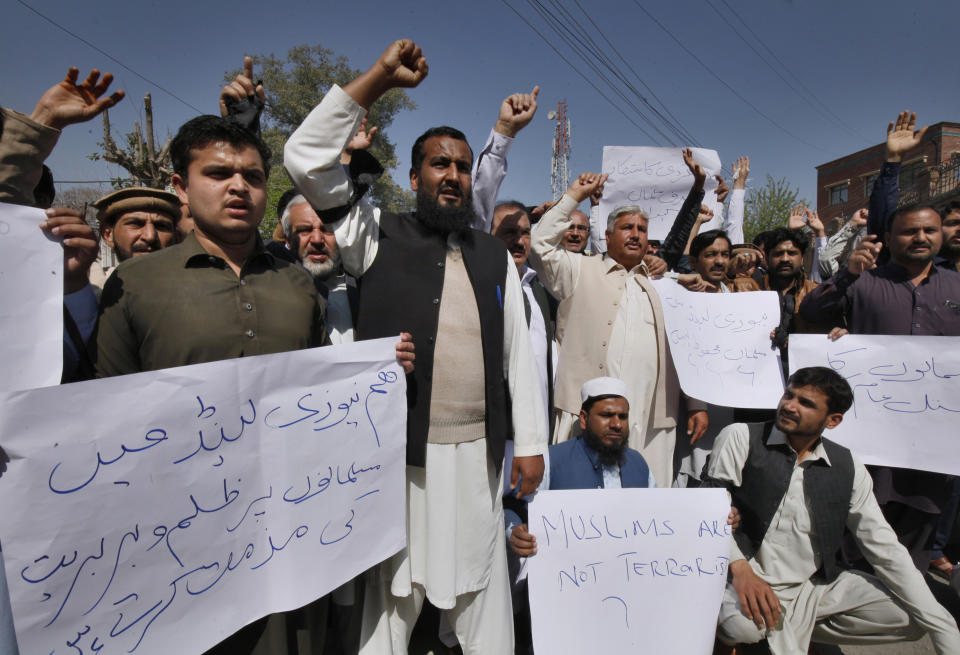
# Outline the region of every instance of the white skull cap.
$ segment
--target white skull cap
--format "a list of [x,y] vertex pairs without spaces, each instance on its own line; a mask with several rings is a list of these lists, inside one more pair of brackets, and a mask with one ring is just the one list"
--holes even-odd
[[626,384],[620,379],[609,377],[598,377],[585,382],[581,388],[581,404],[585,403],[590,398],[601,396],[620,396],[626,398],[628,397]]

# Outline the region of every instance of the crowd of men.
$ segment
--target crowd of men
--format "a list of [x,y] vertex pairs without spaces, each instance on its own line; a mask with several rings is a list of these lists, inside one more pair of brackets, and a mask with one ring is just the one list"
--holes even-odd
[[[539,88],[505,98],[485,146],[475,155],[462,132],[446,125],[426,130],[412,146],[410,187],[416,194],[415,210],[397,215],[375,206],[365,194],[382,169],[367,150],[378,128],[366,125],[366,112],[386,91],[421,84],[428,74],[427,58],[412,41],[398,39],[367,70],[342,88],[334,85],[285,145],[284,163],[293,185],[277,206],[283,238],[265,243],[257,231],[266,212],[270,153],[258,135],[257,114],[264,98],[249,65],[221,92],[221,116],[199,116],[182,125],[171,143],[172,191],[127,187],[96,201],[99,235],[78,211],[52,207],[42,168],[62,129],[94,117],[123,98],[96,70],[80,83],[76,68],[42,96],[31,116],[4,108],[0,142],[0,201],[48,208],[40,228],[64,244],[64,382],[398,335],[397,358],[407,373],[406,480],[407,548],[332,594],[330,612],[290,614],[326,653],[405,653],[424,605],[439,609],[441,641],[468,654],[532,652],[525,582],[517,575],[519,558],[536,557],[536,541],[525,525],[526,502],[540,489],[719,486],[730,492],[735,533],[728,586],[717,622],[717,652],[806,653],[816,643],[881,643],[930,636],[938,653],[960,653],[957,622],[935,599],[922,576],[929,569],[950,575],[945,549],[956,517],[960,488],[953,476],[897,468],[867,467],[823,433],[839,424],[853,401],[849,384],[830,368],[804,368],[793,373],[776,411],[745,413],[685,396],[677,382],[654,278],[668,276],[692,291],[711,293],[777,292],[782,316],[770,339],[785,361],[792,333],[960,336],[960,206],[897,205],[898,162],[924,137],[907,111],[887,127],[886,158],[869,203],[830,239],[815,212],[797,206],[781,227],[743,242],[743,213],[749,158],[736,160],[732,191],[718,181],[723,229],[699,231],[714,216],[704,203],[707,172],[689,149],[682,153],[694,184],[663,242],[648,240],[648,215],[635,205],[598,215],[607,175],[582,173],[558,201],[534,205],[497,198],[511,143],[535,115]],[[266,618],[244,628],[209,652],[263,653]],[[103,281],[90,277],[100,238],[121,262]],[[9,633],[0,652],[17,652]]]

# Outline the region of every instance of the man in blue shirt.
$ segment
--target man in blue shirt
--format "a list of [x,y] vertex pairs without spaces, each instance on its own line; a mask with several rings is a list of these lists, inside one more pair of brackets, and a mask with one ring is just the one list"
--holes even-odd
[[[601,377],[587,381],[581,388],[582,404],[579,419],[581,434],[575,438],[549,447],[547,462],[541,489],[640,488],[658,486],[641,453],[627,446],[629,427],[629,407],[626,384],[617,378]],[[505,514],[511,549],[518,556],[524,557],[536,554],[536,541],[517,513],[507,510]]]

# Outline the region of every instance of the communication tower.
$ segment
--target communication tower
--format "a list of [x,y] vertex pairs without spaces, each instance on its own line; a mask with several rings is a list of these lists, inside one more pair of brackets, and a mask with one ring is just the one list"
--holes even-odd
[[567,102],[563,100],[558,103],[558,110],[549,112],[547,117],[551,120],[556,120],[553,142],[553,151],[551,167],[551,184],[553,192],[553,200],[557,202],[569,186],[569,174],[568,165],[570,150],[570,123],[567,117]]

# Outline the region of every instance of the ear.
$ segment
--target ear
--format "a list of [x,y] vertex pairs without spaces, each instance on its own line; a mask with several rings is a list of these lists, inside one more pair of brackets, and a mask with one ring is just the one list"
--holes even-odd
[[834,428],[841,423],[843,418],[843,414],[839,413],[836,413],[828,415],[826,425],[825,423],[825,428],[830,429]]
[[608,240],[612,234],[612,230],[608,228],[605,231],[605,235]]
[[171,182],[173,187],[182,205],[183,204],[188,204],[187,181],[178,174],[173,174]]
[[415,168],[411,167],[409,172],[410,182],[410,186],[411,190],[415,192],[419,190],[419,172]]
[[113,232],[114,226],[103,225],[100,231],[102,240],[112,249],[114,247]]
[[587,425],[587,413],[585,410],[581,410],[579,416],[579,423],[581,431],[586,431]]

